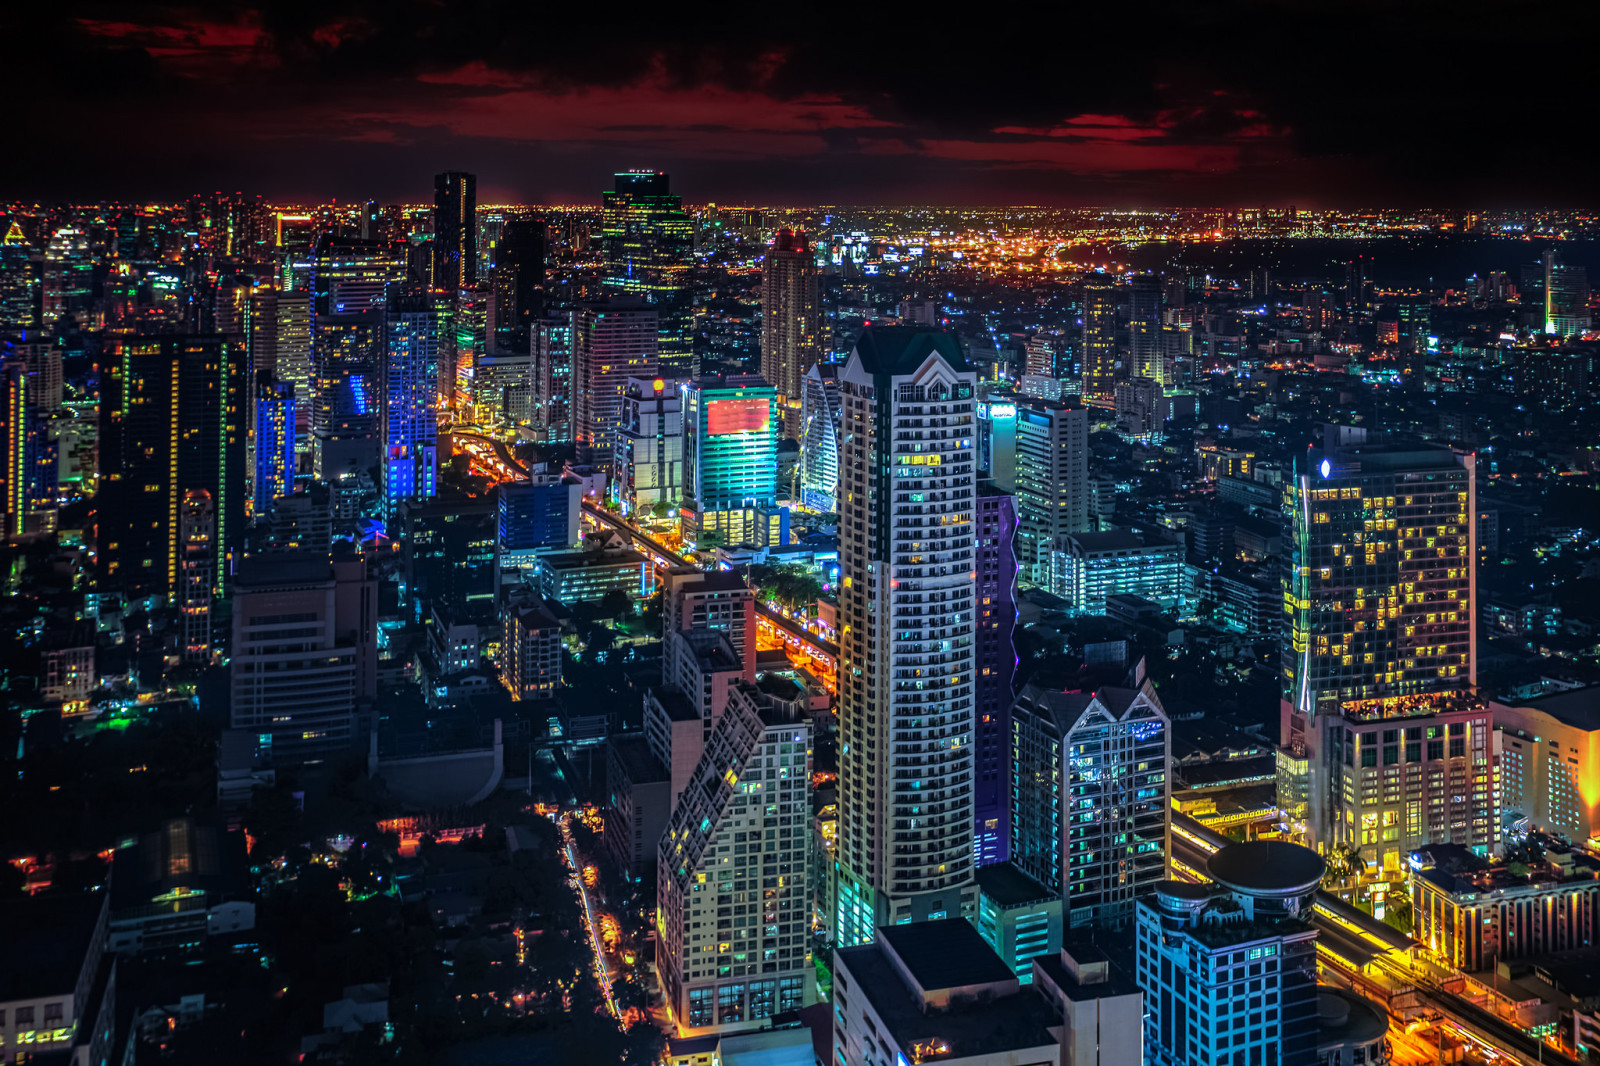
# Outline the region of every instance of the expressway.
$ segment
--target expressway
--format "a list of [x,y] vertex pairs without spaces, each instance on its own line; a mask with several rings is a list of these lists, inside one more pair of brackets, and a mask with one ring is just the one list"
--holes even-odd
[[[468,447],[464,449],[490,473],[499,475],[502,480],[528,476],[528,469],[515,460],[510,448],[506,443],[477,432],[461,428],[453,428],[447,431],[451,436],[473,442],[481,447]],[[483,449],[486,444],[489,454]]]
[[[1450,1020],[1454,1034],[1483,1051],[1520,1061],[1541,1061],[1564,1066],[1578,1066],[1575,1060],[1475,1003],[1442,987],[1450,975],[1446,969],[1421,956],[1423,945],[1324,890],[1319,890],[1310,921],[1318,930],[1318,960],[1370,996],[1385,1003],[1409,992]],[[1187,815],[1174,811],[1172,815],[1172,866],[1175,878],[1193,882],[1206,882],[1207,858],[1230,840]]]
[[[777,632],[785,643],[798,649],[831,672],[836,668],[839,650],[835,643],[809,631],[799,623],[758,599],[755,606],[759,622]],[[602,508],[585,501],[583,505],[585,513],[591,520],[608,526],[629,537],[638,549],[646,554],[656,566],[683,566],[700,569],[695,563],[670,549],[659,541]]]

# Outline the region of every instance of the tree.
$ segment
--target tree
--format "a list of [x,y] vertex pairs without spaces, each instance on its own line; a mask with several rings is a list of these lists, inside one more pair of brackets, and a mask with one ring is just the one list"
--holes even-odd
[[621,620],[633,614],[633,605],[631,597],[625,592],[619,589],[610,589],[603,594],[600,603],[600,616]]

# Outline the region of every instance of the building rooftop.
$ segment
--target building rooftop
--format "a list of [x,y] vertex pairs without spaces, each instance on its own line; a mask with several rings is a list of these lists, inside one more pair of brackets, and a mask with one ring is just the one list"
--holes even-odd
[[13,899],[0,904],[0,928],[7,931],[0,939],[0,1003],[21,999],[69,994],[74,990],[97,931],[105,897],[104,892]]
[[1131,938],[1125,934],[1113,934],[1113,940],[1106,946],[1084,939],[1067,939],[1060,954],[1035,956],[1033,963],[1057,989],[1069,999],[1077,1002],[1136,994],[1140,991],[1132,965],[1133,949]]
[[1084,554],[1093,554],[1144,549],[1148,548],[1177,549],[1178,543],[1153,532],[1140,532],[1126,527],[1096,532],[1082,532],[1063,535],[1062,540],[1074,542],[1079,546]]
[[937,352],[957,371],[966,371],[968,367],[958,339],[950,332],[917,327],[872,327],[865,330],[856,342],[855,353],[861,360],[863,367],[871,374],[895,375],[912,373],[932,354]]
[[1541,862],[1536,865],[1513,863],[1490,864],[1464,846],[1456,844],[1431,844],[1412,852],[1411,863],[1415,875],[1451,895],[1463,895],[1589,882],[1600,880],[1600,862],[1577,850],[1547,849]]
[[192,818],[168,819],[159,831],[143,835],[135,847],[118,850],[113,864],[112,897],[114,912],[148,905],[159,899],[177,899],[204,892],[210,906],[247,888],[245,834],[196,823]]
[[980,892],[1003,907],[1017,907],[1055,898],[1049,890],[1009,861],[978,868],[977,879]]
[[1208,860],[1208,872],[1214,881],[1228,888],[1250,893],[1290,894],[1315,889],[1320,882],[1326,867],[1325,860],[1312,849],[1283,841],[1259,840],[1228,845],[1215,853]]
[[[990,997],[954,1000],[948,1009],[928,1011],[891,960],[890,951],[894,951],[914,974],[925,973],[935,988],[1009,981],[1009,989],[1017,989],[1015,977],[965,919],[948,919],[878,929],[879,943],[838,950],[838,957],[852,976],[851,993],[864,993],[908,1062],[917,1056],[912,1045],[944,1046],[949,1057],[984,1054],[999,1055],[1007,1051],[1059,1046],[1049,1027],[1059,1023],[1043,997],[1029,988]],[[918,960],[914,966],[898,949],[888,947],[892,939]]]
[[1551,716],[1569,726],[1588,732],[1600,731],[1600,684],[1523,701],[1520,705],[1538,710]]
[[1388,1020],[1386,1014],[1366,998],[1336,987],[1319,985],[1317,989],[1319,1033],[1318,1043],[1319,1055],[1338,1047],[1365,1045],[1381,1038],[1388,1029]]
[[670,774],[651,751],[647,740],[641,733],[627,733],[608,738],[614,754],[632,784],[670,780]]

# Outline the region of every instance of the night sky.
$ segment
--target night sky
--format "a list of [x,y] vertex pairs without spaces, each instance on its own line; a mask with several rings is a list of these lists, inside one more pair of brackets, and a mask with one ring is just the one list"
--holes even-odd
[[0,198],[174,198],[208,188],[242,189],[280,198],[428,200],[434,171],[463,168],[480,174],[479,201],[594,202],[616,168],[665,168],[687,200],[714,202],[1379,206],[1571,207],[1592,200],[1597,183],[1588,155],[1595,124],[1591,49],[1600,32],[1595,4],[1242,2],[1225,5],[1103,0],[1030,9],[984,4],[748,4],[729,9],[658,2],[647,15],[610,2],[291,0],[263,5],[60,4],[11,4],[4,63],[12,101]]

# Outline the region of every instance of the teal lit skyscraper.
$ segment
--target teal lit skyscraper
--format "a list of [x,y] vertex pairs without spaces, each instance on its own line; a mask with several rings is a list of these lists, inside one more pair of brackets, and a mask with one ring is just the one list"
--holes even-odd
[[[725,544],[786,542],[786,530],[776,504],[777,487],[776,458],[779,431],[776,390],[757,374],[700,379],[683,385],[684,463],[685,508],[693,511],[698,535],[716,534]],[[774,533],[771,523],[776,521],[780,528]]]
[[657,171],[629,171],[616,174],[614,190],[603,193],[603,224],[605,267],[604,285],[609,291],[639,294],[657,307],[661,372],[679,379],[694,378],[698,372],[693,350],[693,322],[686,289],[694,242],[692,221],[682,208],[681,197],[670,193],[668,174]]

